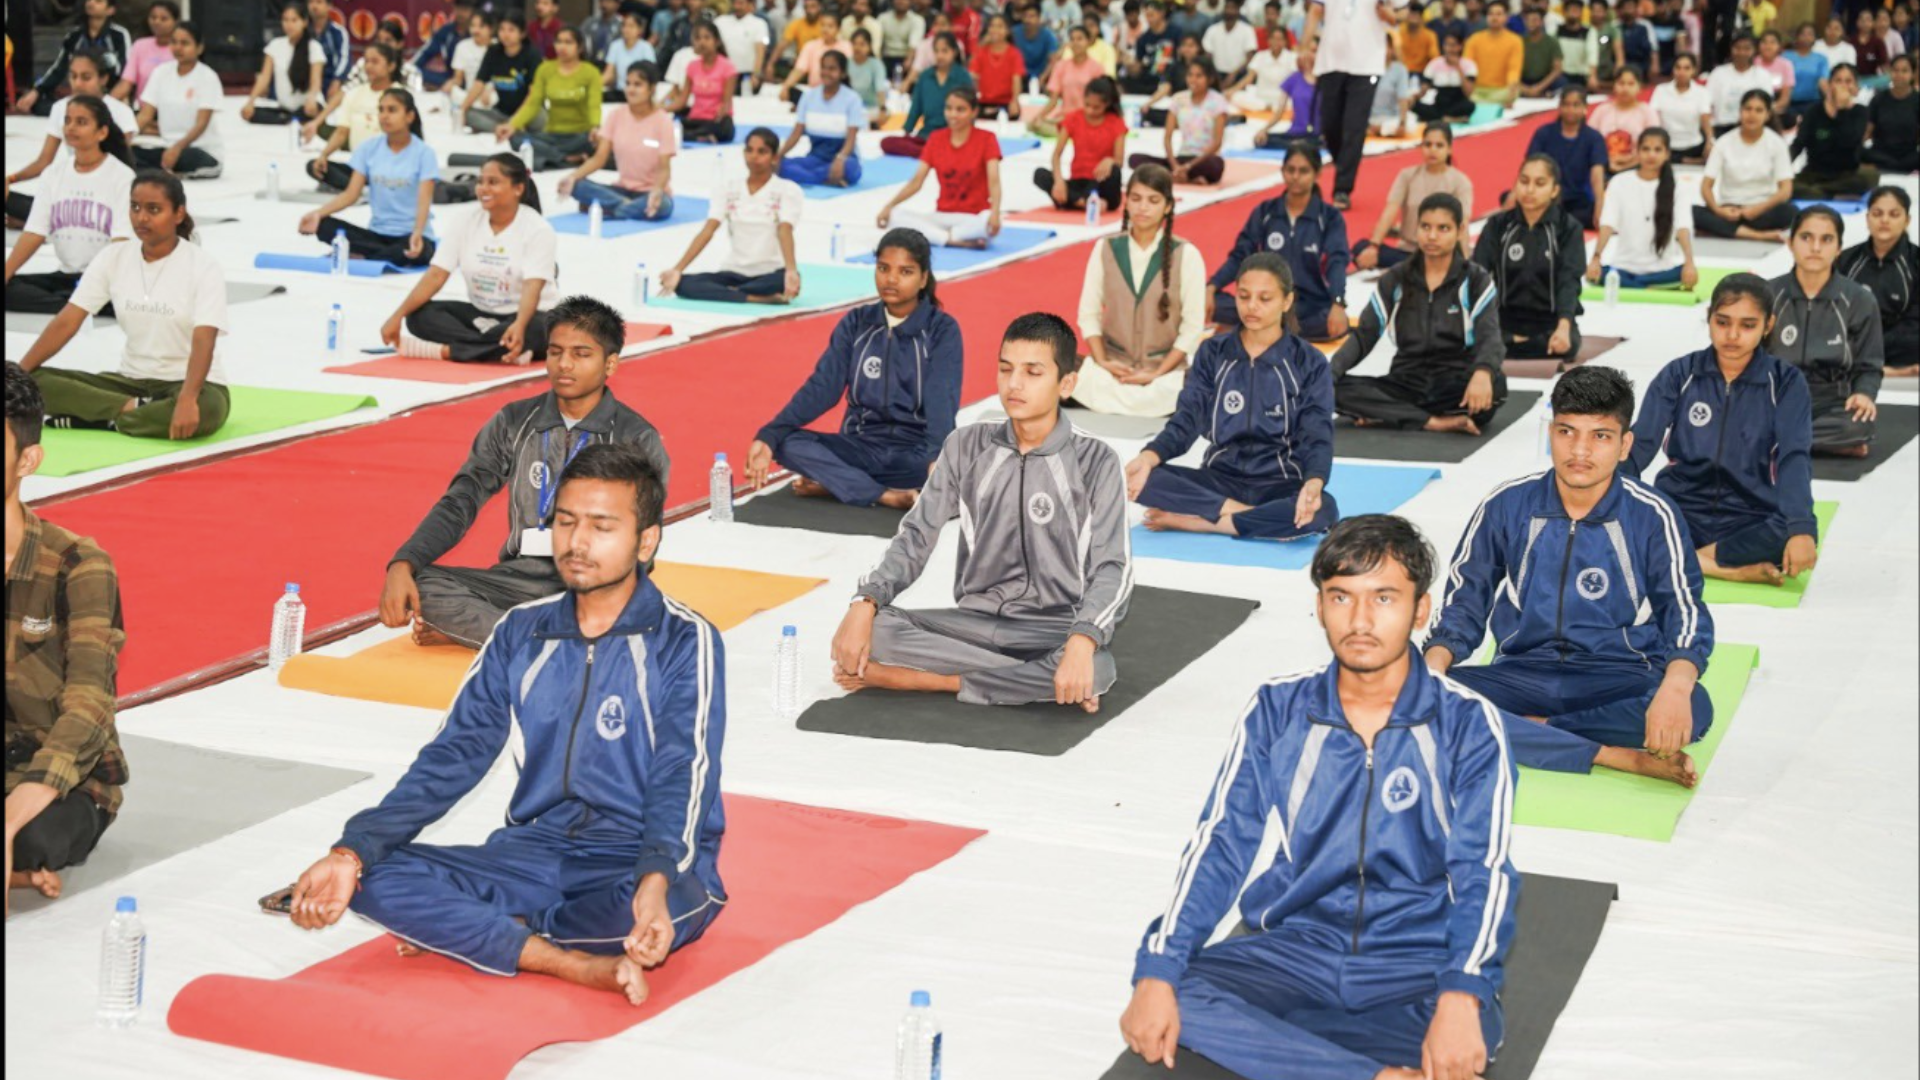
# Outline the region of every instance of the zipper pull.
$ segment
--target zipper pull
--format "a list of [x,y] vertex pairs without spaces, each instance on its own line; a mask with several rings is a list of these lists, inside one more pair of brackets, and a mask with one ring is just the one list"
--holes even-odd
[[586,664],[590,667],[593,663],[596,643],[589,641],[586,653]]
[[1367,770],[1370,772],[1374,769],[1374,749],[1370,744],[1366,749],[1365,761]]

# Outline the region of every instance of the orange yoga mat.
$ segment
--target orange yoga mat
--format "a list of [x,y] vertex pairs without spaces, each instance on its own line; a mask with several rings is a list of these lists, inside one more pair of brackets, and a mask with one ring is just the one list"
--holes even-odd
[[[484,362],[458,362],[387,355],[353,363],[328,367],[322,370],[332,373],[447,384],[467,384],[487,382],[543,371],[538,362],[526,366]],[[627,322],[625,347],[630,348],[672,333],[669,324]]]
[[[473,650],[455,645],[421,647],[403,635],[344,657],[302,654],[283,666],[278,679],[282,686],[350,698],[441,710],[448,709],[475,654]],[[779,606],[812,590],[827,580],[727,568],[663,562],[655,565],[652,578],[662,591],[693,608],[723,631],[739,625],[754,615]]]
[[[656,1015],[897,887],[908,878],[951,859],[983,831],[730,795],[724,800],[729,824],[718,862],[731,899],[705,936],[648,974],[650,999],[636,1008],[614,993],[589,990],[536,974],[511,978],[482,974],[438,955],[400,959],[386,936],[279,980],[208,974],[193,980],[175,998],[167,1019],[174,1034],[398,1080],[499,1080],[525,1056],[544,1045],[608,1038]],[[644,1062],[636,1059],[634,1076],[648,1075]]]

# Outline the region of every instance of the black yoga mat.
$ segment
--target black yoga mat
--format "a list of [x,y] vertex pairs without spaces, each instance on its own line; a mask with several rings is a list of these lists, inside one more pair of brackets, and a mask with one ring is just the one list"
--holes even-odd
[[[1506,1024],[1506,1041],[1484,1076],[1489,1080],[1525,1080],[1532,1074],[1553,1027],[1568,1001],[1598,940],[1618,890],[1614,884],[1523,873],[1516,936],[1506,962],[1506,984],[1502,995]],[[1157,1080],[1170,1076],[1193,1080],[1242,1080],[1239,1075],[1185,1048],[1177,1054],[1175,1069],[1153,1064],[1126,1050],[1101,1080]]]
[[1258,605],[1257,601],[1139,586],[1132,591],[1128,612],[1113,640],[1118,681],[1102,698],[1101,712],[1089,716],[1073,706],[1038,703],[1020,706],[963,705],[953,696],[870,689],[813,703],[798,720],[800,730],[1052,756],[1064,754],[1218,644],[1242,624]]
[[881,506],[865,507],[847,505],[827,497],[800,497],[784,486],[736,504],[734,517],[737,522],[761,526],[793,528],[829,534],[871,536],[891,539],[898,530],[906,512]]
[[1334,451],[1336,456],[1376,460],[1459,463],[1532,411],[1542,395],[1537,391],[1511,391],[1490,424],[1479,437],[1419,430],[1403,430],[1386,427],[1359,427],[1345,421],[1337,421],[1334,430]]
[[1813,459],[1813,475],[1816,480],[1857,481],[1899,452],[1920,434],[1920,406],[1896,404],[1880,404],[1876,424],[1876,437],[1870,448],[1870,454],[1864,458],[1842,458],[1816,454]]
[[1519,358],[1510,356],[1503,362],[1503,371],[1510,378],[1538,378],[1551,379],[1561,372],[1594,360],[1621,344],[1626,339],[1598,336],[1583,336],[1580,348],[1570,362],[1546,358]]

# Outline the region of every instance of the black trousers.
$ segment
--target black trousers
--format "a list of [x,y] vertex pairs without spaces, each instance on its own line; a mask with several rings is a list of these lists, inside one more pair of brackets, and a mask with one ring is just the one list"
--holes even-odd
[[[506,359],[499,341],[514,317],[490,315],[469,302],[434,300],[407,316],[405,327],[413,336],[429,342],[449,346],[451,360],[462,362],[491,362]],[[548,314],[539,311],[529,322],[524,339],[524,347],[532,353],[536,363],[544,361],[547,352]]]
[[1335,165],[1334,192],[1335,196],[1350,195],[1355,185],[1363,153],[1369,117],[1378,77],[1330,71],[1321,77],[1318,84],[1319,130]]
[[[19,273],[7,284],[5,290],[5,310],[29,313],[58,314],[69,302],[81,276],[58,271],[41,273]],[[101,314],[110,316],[110,310],[104,308]]]
[[683,116],[682,125],[684,139],[689,142],[730,143],[735,140],[735,126],[731,115],[714,120],[694,120]]
[[1438,121],[1463,121],[1469,119],[1475,110],[1475,104],[1461,87],[1444,87],[1435,89],[1435,99],[1432,103],[1416,102],[1413,107],[1414,116],[1425,123],[1432,123]]
[[1502,308],[1502,329],[1508,339],[1506,354],[1510,359],[1556,359],[1569,360],[1578,355],[1582,344],[1582,337],[1577,321],[1570,320],[1569,347],[1565,353],[1550,352],[1549,343],[1558,322],[1557,316],[1517,312]]
[[35,64],[34,35],[34,3],[6,3],[5,8],[5,33],[14,46],[12,61],[13,82],[17,94],[23,94],[33,86],[34,81],[41,73]]
[[317,157],[307,165],[307,174],[326,187],[335,191],[344,191],[350,183],[353,172],[350,166],[344,163]]
[[776,296],[783,292],[785,287],[785,270],[781,269],[757,276],[750,276],[731,271],[724,271],[683,275],[676,288],[676,295],[684,299],[743,304],[752,302],[752,298]]
[[[1425,389],[1396,379],[1391,375],[1376,377],[1349,376],[1340,376],[1335,385],[1335,412],[1343,416],[1406,428],[1420,428],[1434,417],[1464,415],[1459,401],[1464,396],[1470,376],[1448,377],[1432,380]],[[1507,382],[1503,373],[1493,374],[1493,398],[1491,408],[1471,416],[1472,421],[1484,430],[1507,398]]]
[[283,127],[296,119],[296,114],[279,106],[256,104],[248,122],[255,125]]
[[1757,230],[1785,230],[1790,228],[1796,212],[1792,202],[1785,202],[1754,219],[1741,222],[1731,222],[1700,205],[1693,206],[1693,230],[1695,234],[1725,238],[1737,238],[1739,226],[1744,225]]
[[5,198],[5,213],[8,218],[17,220],[24,223],[31,213],[34,201],[32,196],[16,191],[9,191]]
[[[190,146],[181,153],[176,162],[174,173],[183,179],[212,178],[218,177],[222,170],[221,163],[206,151],[196,146]],[[161,168],[165,149],[160,147],[136,146],[131,149],[135,166],[142,168]]]
[[400,266],[425,266],[431,261],[436,245],[432,240],[423,240],[421,253],[416,257],[408,256],[407,249],[410,239],[407,235],[393,238],[330,216],[321,220],[316,231],[316,236],[321,242],[330,246],[336,235],[346,235],[350,253],[355,258],[378,260]]
[[[1121,169],[1115,167],[1104,182],[1090,179],[1067,179],[1066,184],[1068,197],[1066,203],[1053,202],[1056,207],[1062,209],[1080,209],[1086,206],[1088,197],[1094,192],[1098,192],[1103,210],[1112,210],[1117,208],[1122,198]],[[1034,183],[1051,198],[1055,177],[1050,169],[1040,168],[1034,172]]]
[[14,871],[57,870],[85,861],[112,820],[90,797],[79,791],[73,791],[51,804],[20,831],[14,842]]

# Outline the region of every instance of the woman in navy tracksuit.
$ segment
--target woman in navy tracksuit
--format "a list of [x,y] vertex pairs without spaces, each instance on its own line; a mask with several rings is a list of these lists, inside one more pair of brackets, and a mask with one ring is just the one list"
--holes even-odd
[[1301,334],[1315,341],[1338,339],[1349,331],[1345,300],[1349,244],[1344,216],[1323,200],[1318,189],[1320,162],[1299,143],[1287,152],[1282,168],[1285,193],[1256,205],[1245,223],[1230,254],[1208,282],[1216,292],[1213,318],[1222,328],[1238,325],[1235,295],[1223,291],[1237,282],[1243,261],[1256,252],[1272,252],[1284,257],[1290,269],[1296,298],[1293,312]]
[[[1220,533],[1243,538],[1287,539],[1328,530],[1338,519],[1337,503],[1323,491],[1331,468],[1333,391],[1330,368],[1323,353],[1283,326],[1294,293],[1285,259],[1264,251],[1247,258],[1240,268],[1238,312],[1242,330],[1210,339],[1199,347],[1172,418],[1126,470],[1130,495],[1148,508],[1148,528]],[[1199,468],[1165,464],[1187,452],[1204,432],[1210,445]]]
[[1812,411],[1808,381],[1799,369],[1759,347],[1771,325],[1771,293],[1765,280],[1745,272],[1723,279],[1713,292],[1709,313],[1714,346],[1671,361],[1649,386],[1633,429],[1634,441],[1625,472],[1640,477],[1656,454],[1664,449],[1669,462],[1655,479],[1655,486],[1681,508],[1706,576],[1776,583],[1814,566],[1817,533],[1811,488]]
[[[956,320],[938,306],[928,244],[922,234],[902,227],[884,235],[876,252],[880,302],[852,309],[838,324],[814,371],[782,411],[761,429],[748,451],[747,479],[758,488],[775,461],[797,474],[795,494],[828,496],[851,505],[910,508],[954,423],[959,404],[964,356],[961,330]],[[804,428],[844,397],[846,407],[838,434],[815,432]]]

